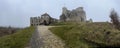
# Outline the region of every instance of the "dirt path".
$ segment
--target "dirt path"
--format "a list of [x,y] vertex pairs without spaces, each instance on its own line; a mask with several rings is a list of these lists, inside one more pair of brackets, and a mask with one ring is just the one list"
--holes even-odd
[[64,48],[64,44],[65,45],[62,40],[51,32],[49,32],[51,31],[47,29],[53,26],[39,26],[37,27],[40,40],[42,44],[40,48]]

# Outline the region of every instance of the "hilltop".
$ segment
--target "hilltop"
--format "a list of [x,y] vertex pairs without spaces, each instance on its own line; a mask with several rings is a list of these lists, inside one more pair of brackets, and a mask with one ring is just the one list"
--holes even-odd
[[114,28],[112,24],[107,22],[101,22],[87,23],[79,23],[65,22],[61,22],[63,23],[59,23],[53,24],[60,27],[54,27],[49,29],[53,32],[51,33],[53,33],[59,37],[63,40],[65,41],[67,47],[68,46],[70,48],[89,48],[93,47],[91,48],[96,47],[94,48],[99,47],[116,47],[120,46],[120,40],[119,35],[120,37],[120,31],[118,29]]

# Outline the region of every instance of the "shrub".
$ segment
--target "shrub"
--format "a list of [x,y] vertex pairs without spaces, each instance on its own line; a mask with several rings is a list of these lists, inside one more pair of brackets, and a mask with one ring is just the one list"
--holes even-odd
[[112,10],[110,16],[112,22],[115,27],[120,30],[120,24],[119,17],[116,11],[114,10]]

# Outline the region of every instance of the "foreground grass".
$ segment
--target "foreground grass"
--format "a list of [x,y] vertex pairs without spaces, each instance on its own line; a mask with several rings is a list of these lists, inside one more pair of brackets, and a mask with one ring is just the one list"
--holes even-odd
[[103,47],[116,47],[120,46],[120,37],[119,39],[120,35],[120,31],[114,28],[113,27],[110,23],[91,23],[83,24],[85,23],[77,24],[73,23],[75,24],[60,26],[62,25],[58,25],[61,27],[56,27],[50,28],[51,31],[65,41],[67,47],[68,45],[68,48],[88,48]]
[[13,34],[1,37],[0,38],[0,48],[24,48],[28,43],[30,39],[30,36],[31,38],[33,31],[34,33],[35,28],[33,27],[29,27],[22,30],[19,30],[19,31]]

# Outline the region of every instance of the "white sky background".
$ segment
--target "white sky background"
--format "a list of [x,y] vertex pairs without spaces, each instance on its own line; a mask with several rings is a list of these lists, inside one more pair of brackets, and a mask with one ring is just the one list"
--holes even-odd
[[95,21],[100,21],[98,22],[105,21],[110,21],[109,15],[112,8],[114,8],[118,13],[120,16],[120,0],[0,0],[0,26],[9,26],[20,27],[24,27],[29,26],[30,22],[30,17],[36,16],[40,16],[42,14],[46,13],[46,12],[51,16],[58,19],[62,12],[62,7],[64,6],[66,7],[70,10],[75,9],[75,8],[83,6],[85,11],[86,11],[86,13],[87,19],[92,18],[94,22]]

